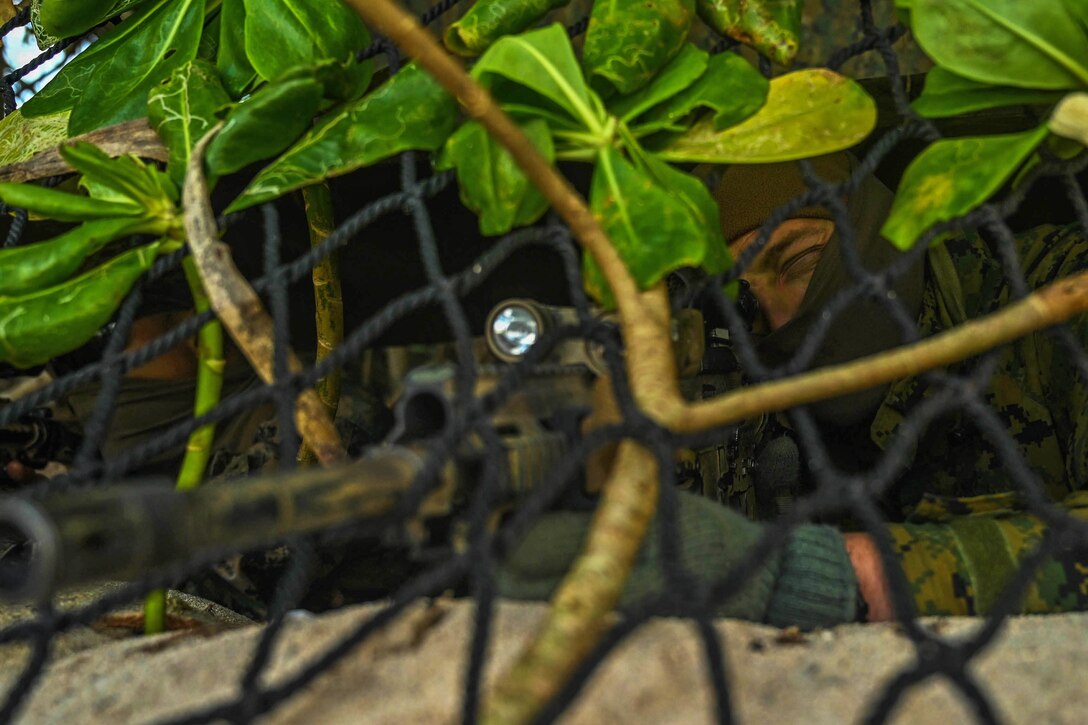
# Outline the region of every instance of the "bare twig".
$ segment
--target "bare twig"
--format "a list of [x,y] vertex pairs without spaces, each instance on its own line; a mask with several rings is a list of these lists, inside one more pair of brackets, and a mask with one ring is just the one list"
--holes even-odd
[[[82,141],[91,142],[112,157],[131,154],[144,158],[164,162],[168,160],[168,153],[159,136],[148,124],[147,119],[137,119],[97,130],[65,140],[67,142]],[[33,155],[29,159],[0,168],[0,182],[24,182],[74,172],[60,155],[57,145]]]
[[[217,127],[203,137],[193,150],[188,165],[183,193],[184,221],[189,246],[212,307],[232,338],[263,380],[268,383],[274,383],[274,325],[258,296],[233,263],[229,247],[220,241],[208,194],[203,168],[203,156],[207,145],[218,131]],[[295,421],[302,439],[315,453],[324,466],[344,459],[345,451],[330,417],[314,391],[309,389],[301,392],[296,401]],[[289,369],[293,372],[301,371],[301,365],[294,353],[289,352]]]

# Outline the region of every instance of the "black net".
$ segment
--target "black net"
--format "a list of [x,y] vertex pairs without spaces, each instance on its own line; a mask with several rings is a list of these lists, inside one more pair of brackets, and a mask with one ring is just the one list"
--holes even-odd
[[[736,425],[687,437],[661,428],[637,409],[628,386],[616,327],[594,316],[582,287],[580,254],[566,227],[555,217],[492,241],[478,238],[474,217],[459,206],[453,172],[435,174],[420,155],[410,153],[332,183],[339,224],[319,246],[297,246],[308,235],[299,205],[287,200],[218,220],[234,254],[275,321],[276,383],[231,388],[212,412],[167,423],[149,437],[103,452],[118,413],[126,374],[191,339],[212,314],[189,315],[136,349],[126,347],[139,320],[188,297],[178,282],[183,252],[160,258],[128,296],[90,354],[68,360],[47,385],[0,407],[0,426],[13,426],[38,409],[78,392],[89,400],[67,472],[30,489],[33,500],[61,491],[90,492],[102,484],[172,471],[178,449],[198,427],[264,408],[275,414],[276,435],[267,439],[282,472],[293,467],[299,443],[293,415],[295,396],[337,368],[365,380],[370,367],[387,365],[386,379],[404,370],[373,351],[397,348],[404,359],[445,357],[453,404],[415,422],[428,432],[416,446],[421,467],[381,526],[412,515],[466,448],[474,451],[468,475],[474,483],[445,532],[430,531],[428,542],[457,540],[461,545],[431,548],[370,592],[370,598],[388,597],[385,606],[324,653],[272,687],[260,679],[290,609],[330,607],[311,598],[327,550],[355,552],[385,541],[372,523],[331,527],[276,539],[289,554],[267,572],[265,626],[236,698],[175,718],[174,722],[243,721],[271,711],[400,615],[416,600],[450,591],[473,599],[477,613],[464,679],[463,720],[476,721],[497,596],[496,567],[543,513],[569,500],[588,455],[610,441],[634,439],[652,451],[661,465],[660,544],[669,591],[629,607],[537,719],[552,722],[576,698],[589,677],[625,637],[654,616],[690,617],[701,637],[719,721],[732,722],[730,676],[712,616],[781,546],[789,531],[803,521],[843,521],[872,535],[887,569],[893,603],[917,657],[868,708],[868,721],[885,721],[909,688],[938,675],[948,679],[986,723],[998,720],[990,697],[970,668],[973,657],[991,643],[1006,617],[1016,612],[1045,560],[1084,541],[1085,528],[1053,504],[986,394],[996,364],[993,354],[983,355],[967,374],[926,373],[933,394],[912,401],[896,437],[864,468],[843,468],[812,410],[787,411],[812,479],[809,490],[765,528],[743,563],[708,583],[681,565],[677,466],[672,452],[734,437]],[[770,380],[808,370],[832,322],[862,300],[881,300],[908,342],[919,337],[916,322],[889,292],[940,233],[981,229],[999,258],[1013,301],[1031,292],[1013,237],[1042,217],[1088,224],[1088,209],[1079,178],[1086,156],[1043,161],[1013,190],[963,217],[940,224],[908,256],[889,269],[867,270],[857,256],[854,230],[840,196],[874,173],[894,184],[907,160],[946,131],[911,110],[912,78],[901,72],[896,45],[908,30],[876,21],[870,0],[861,0],[853,34],[822,63],[835,69],[856,58],[883,65],[882,77],[872,86],[886,111],[848,180],[832,185],[802,163],[808,191],[771,215],[761,239],[798,208],[822,204],[842,233],[845,264],[855,285],[838,293],[793,358],[775,369],[762,363],[741,307],[718,292],[713,301],[749,380]],[[954,412],[972,420],[1031,511],[1047,524],[1046,534],[999,594],[984,625],[965,639],[947,640],[906,614],[917,611],[909,580],[901,574],[881,503],[935,421]],[[612,379],[623,420],[582,435],[576,424],[550,423],[566,439],[561,455],[553,457],[496,528],[492,513],[511,477],[508,432],[495,425],[493,414],[528,384],[565,373],[548,355],[567,340],[591,339]],[[230,552],[222,546],[193,560],[156,569],[86,607],[62,611],[41,603],[35,617],[0,631],[0,644],[27,643],[32,653],[4,702],[0,720],[13,719],[40,677],[54,637],[155,589],[199,581]],[[571,312],[517,365],[483,365],[475,343],[494,304],[511,297],[530,298]],[[310,273],[319,260],[339,253],[345,281],[346,332],[342,344],[320,362],[290,373],[286,349],[313,349]],[[393,426],[380,389],[378,411],[357,427],[350,452],[358,458]],[[3,78],[5,110],[12,111],[22,78],[38,64],[73,45],[68,40]],[[1081,339],[1062,328],[1049,332],[1080,377],[1088,370]],[[33,225],[18,211],[10,221],[5,247],[34,240]],[[404,61],[395,45],[380,38],[368,52],[395,72]],[[445,22],[456,1],[445,1],[422,14],[423,23]],[[752,257],[749,253],[725,279],[739,279]],[[26,11],[0,29],[6,33],[27,23]],[[585,18],[570,18],[572,36],[585,32]],[[414,553],[401,541],[391,557]],[[735,43],[709,38],[719,52]]]

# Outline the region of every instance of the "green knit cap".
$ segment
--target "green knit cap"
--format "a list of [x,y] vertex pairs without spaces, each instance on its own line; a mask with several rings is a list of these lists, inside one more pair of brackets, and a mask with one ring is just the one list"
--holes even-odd
[[[730,243],[742,235],[758,227],[780,206],[808,190],[796,161],[765,164],[738,164],[727,166],[712,193],[719,207],[721,224],[724,237]],[[828,182],[837,183],[848,178],[851,168],[850,158],[843,152],[810,159],[816,174]],[[830,211],[821,205],[801,208],[793,217],[831,219]]]

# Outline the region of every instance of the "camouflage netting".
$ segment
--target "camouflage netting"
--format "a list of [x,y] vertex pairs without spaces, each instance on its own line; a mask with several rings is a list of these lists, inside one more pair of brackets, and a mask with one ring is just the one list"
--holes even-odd
[[[495,602],[494,563],[520,539],[536,517],[565,496],[588,454],[607,440],[632,437],[667,460],[672,450],[693,444],[637,414],[582,438],[568,425],[570,445],[494,531],[490,505],[507,477],[505,456],[490,416],[529,382],[558,373],[540,344],[522,364],[482,368],[474,343],[493,304],[513,296],[573,307],[572,323],[554,330],[553,340],[587,336],[597,341],[620,389],[620,409],[633,411],[614,328],[594,318],[583,291],[578,250],[566,227],[554,218],[494,241],[478,238],[475,218],[459,206],[452,173],[434,174],[423,157],[413,153],[333,183],[339,226],[321,245],[309,250],[305,219],[294,202],[287,201],[220,220],[235,255],[275,317],[277,350],[313,348],[310,273],[317,261],[338,250],[344,268],[345,340],[330,357],[270,386],[256,385],[231,392],[214,411],[196,419],[168,422],[152,438],[99,458],[111,422],[123,374],[192,337],[211,314],[185,317],[173,330],[136,351],[123,349],[137,317],[165,308],[176,286],[182,254],[161,258],[125,301],[94,354],[39,389],[0,408],[0,426],[7,426],[73,391],[93,391],[78,450],[66,474],[35,485],[33,498],[62,491],[85,496],[103,483],[162,473],[161,454],[178,448],[197,427],[267,405],[278,417],[278,433],[264,432],[261,460],[246,460],[243,473],[259,471],[278,451],[282,469],[293,465],[298,442],[291,413],[294,396],[337,366],[377,411],[358,416],[352,450],[357,456],[388,431],[390,386],[374,385],[418,361],[453,360],[453,389],[473,392],[481,375],[497,376],[498,384],[485,393],[460,398],[421,445],[423,467],[398,503],[401,518],[416,510],[447,464],[468,449],[485,452],[472,469],[479,483],[447,531],[431,531],[426,543],[458,541],[460,546],[419,550],[419,533],[392,535],[396,519],[281,539],[280,561],[268,569],[268,623],[236,700],[210,704],[174,722],[242,721],[276,708],[419,599],[449,591],[473,598],[478,612],[468,661],[462,715],[475,721]],[[729,674],[709,618],[714,606],[745,582],[791,527],[807,518],[848,510],[876,539],[886,562],[895,561],[879,510],[866,492],[885,489],[908,452],[896,441],[868,471],[846,473],[835,468],[812,415],[802,408],[788,413],[817,474],[817,489],[767,530],[747,561],[705,591],[680,575],[667,602],[656,598],[632,609],[604,638],[540,718],[551,722],[572,702],[591,673],[638,625],[683,601],[704,640],[720,721],[731,721]],[[910,76],[927,68],[888,8],[876,15],[870,0],[808,3],[811,35],[802,64],[842,68],[869,81],[883,111],[878,129],[860,149],[858,175],[874,172],[892,184],[921,145],[956,129],[954,122],[940,127],[916,115],[909,106]],[[389,580],[360,586],[375,598],[388,596],[388,606],[321,656],[275,687],[262,683],[260,676],[289,610],[299,607],[326,608],[339,603],[333,594],[316,603],[310,590],[327,572],[326,551],[378,550],[384,544],[392,554],[373,555]],[[870,709],[870,720],[884,722],[909,688],[934,676],[947,677],[971,704],[980,721],[997,721],[990,699],[969,668],[973,656],[989,644],[1028,587],[1043,557],[1086,532],[1066,528],[1064,537],[1049,537],[1002,592],[985,625],[965,640],[948,641],[909,618],[902,628],[916,648],[917,662],[894,678]],[[1087,163],[1083,153],[1074,159],[1044,163],[1015,191],[948,225],[951,230],[984,227],[1004,250],[1005,273],[1019,296],[1027,291],[1011,245],[1013,231],[1044,220],[1088,222],[1088,204],[1077,176]],[[27,642],[33,653],[0,710],[0,721],[12,720],[42,672],[52,639],[156,588],[196,583],[233,553],[219,549],[180,565],[152,571],[88,607],[60,612],[46,601],[35,618],[0,631],[0,643]],[[943,392],[914,411],[903,426],[916,440],[929,422],[950,411],[968,411],[1006,459],[1008,473],[1022,492],[1038,491],[1038,483],[992,415],[981,392],[992,369],[981,363],[967,379],[937,375]],[[662,481],[663,537],[676,538],[676,470],[666,469]],[[457,0],[434,4],[412,2],[425,24],[442,25],[457,15]],[[767,370],[748,349],[737,352],[752,379],[766,379],[797,371]],[[18,214],[10,223],[5,247],[34,239],[34,225]],[[739,345],[751,345],[739,311],[728,301],[723,311]],[[369,52],[395,69],[403,63],[397,47],[380,39]],[[858,290],[881,290],[883,270],[854,270]],[[4,77],[5,109],[12,111],[17,87],[30,65]],[[1070,334],[1056,333],[1084,376],[1088,359]],[[910,591],[896,578],[891,589],[897,612],[913,612]],[[809,202],[832,199],[832,189],[817,181],[811,185]],[[1012,114],[1000,120],[1008,131],[1023,128],[1030,116]],[[584,31],[585,22],[575,14],[563,18],[574,35]],[[407,553],[416,554],[410,567],[389,563]],[[735,44],[705,37],[707,47],[732,48]],[[22,15],[1,28],[6,33],[26,22]],[[674,542],[662,547],[667,559],[680,549]],[[843,290],[839,310],[856,291]],[[734,428],[710,432],[726,440]]]

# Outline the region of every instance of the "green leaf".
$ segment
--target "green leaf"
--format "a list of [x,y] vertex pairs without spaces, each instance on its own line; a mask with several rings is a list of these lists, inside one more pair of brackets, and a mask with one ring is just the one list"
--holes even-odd
[[714,111],[712,122],[714,130],[721,130],[737,124],[750,117],[762,107],[768,98],[769,81],[743,58],[733,53],[720,53],[710,58],[705,73],[692,85],[639,120],[638,125],[667,127],[679,123],[696,109],[705,108]]
[[687,206],[689,212],[697,222],[703,233],[705,249],[701,265],[709,274],[718,274],[731,267],[732,259],[721,227],[719,207],[705,184],[701,179],[677,169],[650,153],[641,153],[636,159],[639,168],[649,175],[661,188],[667,190]]
[[262,87],[230,112],[221,131],[209,146],[206,161],[209,169],[216,175],[225,175],[277,154],[299,138],[311,125],[321,103],[323,92],[321,84],[313,78],[299,78],[291,80],[273,82]]
[[66,140],[69,111],[65,111],[32,119],[27,118],[17,110],[0,120],[0,167],[11,165],[25,161],[40,152],[54,147]]
[[606,104],[609,112],[624,121],[630,121],[649,109],[674,96],[692,84],[705,72],[708,62],[709,54],[689,43],[684,45],[680,51],[652,80],[647,86],[632,94],[614,97]]
[[916,112],[930,118],[942,118],[997,107],[1015,105],[1049,104],[1061,99],[1062,92],[992,85],[978,82],[957,75],[938,65],[928,72],[922,94],[911,104]]
[[336,112],[326,117],[291,148],[261,172],[227,210],[236,211],[277,197],[311,183],[352,171],[410,149],[434,151],[444,143],[459,122],[458,103],[427,73],[414,64],[409,64],[372,92],[357,101],[345,104]]
[[146,113],[147,96],[151,88],[195,56],[203,21],[204,0],[152,0],[60,70],[57,76],[23,106],[24,116],[39,116],[72,108],[68,131],[71,137],[105,126],[141,117]]
[[[163,6],[163,12],[149,15],[146,25],[154,34],[134,31],[127,41],[113,47],[108,57],[97,64],[79,101],[73,108],[69,124],[69,134],[73,136],[89,132],[101,127],[145,116],[147,112],[147,100],[150,90],[176,69],[186,64],[195,57],[204,18],[205,0],[176,0]],[[128,23],[138,22],[138,16],[129,19],[113,32],[123,31]],[[97,48],[97,42],[89,51]],[[112,39],[113,33],[104,40]]]
[[[586,85],[566,32],[559,24],[552,25],[520,35],[504,37],[490,47],[480,58],[471,71],[472,76],[486,86],[491,87],[494,77],[498,76],[523,86],[543,96],[564,110],[588,129],[599,131],[603,125],[600,103]],[[497,95],[498,100],[503,101],[503,97]]]
[[72,280],[26,295],[0,298],[0,361],[24,368],[44,363],[57,356],[75,349],[87,342],[111,317],[137,279],[150,268],[155,259],[159,245],[155,243],[122,253],[108,262]]
[[249,61],[245,48],[245,6],[243,0],[223,0],[220,13],[220,34],[216,65],[225,88],[232,98],[237,99],[243,96],[253,85],[257,79],[257,73]]
[[[465,206],[478,214],[481,234],[487,236],[504,234],[513,228],[533,223],[548,209],[548,202],[535,188],[510,154],[477,122],[471,121],[462,125],[447,141],[439,168],[456,167],[460,190],[460,197]],[[520,126],[537,150],[550,160],[555,160],[551,135],[546,122],[533,118]]]
[[908,249],[933,224],[962,216],[987,200],[1015,171],[1047,135],[1047,127],[1043,125],[1038,128],[1015,134],[950,139],[934,142],[910,164],[901,180],[893,206],[881,233],[901,249]]
[[96,146],[86,142],[75,142],[60,146],[60,154],[68,164],[84,176],[83,183],[100,185],[126,197],[154,216],[172,213],[179,194],[167,175],[133,156],[122,156],[112,158]]
[[218,47],[221,34],[221,14],[217,9],[211,8],[206,16],[197,49],[196,58],[214,64],[218,53]]
[[687,132],[666,142],[658,153],[665,160],[676,162],[761,163],[792,160],[820,155],[849,148],[864,139],[876,124],[876,103],[855,81],[825,69],[809,69],[783,75],[771,81],[767,101],[757,113],[740,124],[722,131],[716,130],[712,119],[701,120]]
[[615,90],[623,94],[629,94],[645,86],[669,60],[679,52],[687,37],[694,15],[694,0],[611,0],[594,3],[586,35],[583,54],[583,63],[586,74],[595,89],[606,95]]
[[[80,36],[110,18],[121,14],[146,1],[144,0],[116,0],[112,2],[91,2],[87,0],[37,0],[34,4],[31,15],[35,34],[57,40]],[[54,43],[46,42],[45,47]]]
[[322,60],[350,61],[370,44],[370,34],[356,12],[340,0],[323,0],[317,3],[310,0],[244,0],[245,50],[251,65],[263,79],[272,80],[297,67],[308,67]]
[[76,222],[97,219],[141,216],[145,211],[140,205],[130,202],[124,203],[92,198],[29,184],[0,182],[0,200],[10,207],[25,209],[29,212],[54,220]]
[[[706,253],[706,230],[683,200],[660,186],[626,160],[612,146],[601,149],[591,184],[590,206],[635,280],[644,289],[658,282],[670,271],[679,267],[700,265]],[[583,274],[587,291],[608,308],[614,305],[611,293],[596,262],[588,254],[584,257]]]
[[992,85],[1042,89],[1070,89],[1088,85],[1088,69],[1084,64],[1088,54],[1088,36],[1064,3],[1059,0],[1026,2],[1022,0],[914,0],[912,6],[913,34],[920,46],[936,63],[965,78]]
[[69,278],[83,263],[89,255],[101,249],[111,242],[138,233],[162,233],[161,224],[138,217],[124,217],[88,221],[50,240],[0,250],[0,297],[24,295],[58,284]]
[[1063,98],[1053,111],[1048,122],[1049,130],[1059,137],[1076,141],[1082,144],[1088,144],[1088,93],[1078,93],[1069,94]]
[[696,8],[701,18],[715,30],[753,47],[764,55],[786,67],[791,63],[799,48],[802,0],[696,0]]
[[551,10],[568,4],[571,0],[478,0],[464,16],[449,26],[443,36],[444,43],[451,52],[464,56],[474,56],[480,54],[498,38],[518,33],[542,18]]
[[207,61],[197,59],[173,72],[168,80],[154,87],[149,94],[148,103],[149,122],[163,139],[169,151],[169,159],[167,169],[172,180],[180,186],[184,179],[185,172],[193,146],[217,123],[216,112],[230,103],[230,99],[220,80],[214,65]]
[[1088,5],[1081,0],[1063,0],[1068,11],[1080,25],[1084,32],[1088,33]]

